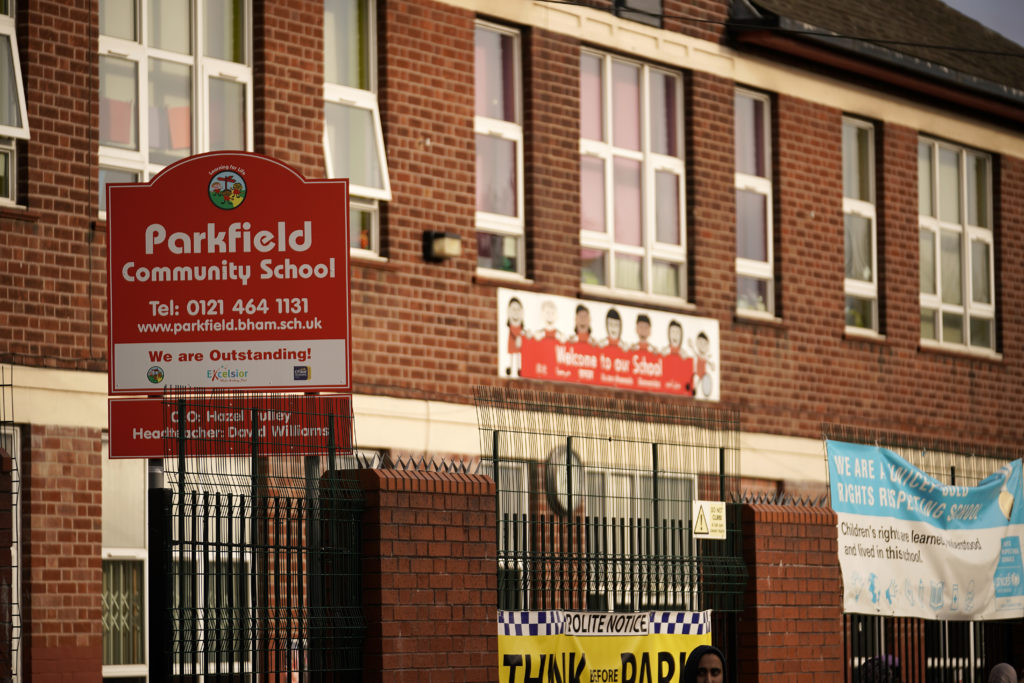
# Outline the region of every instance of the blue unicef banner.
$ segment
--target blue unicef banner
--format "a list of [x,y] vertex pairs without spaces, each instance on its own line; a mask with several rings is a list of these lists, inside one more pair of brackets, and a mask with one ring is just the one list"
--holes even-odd
[[1024,571],[1021,537],[1024,532],[1024,496],[1021,460],[1012,461],[973,487],[948,486],[911,465],[892,451],[874,446],[826,441],[831,500],[838,519],[838,551],[844,586],[844,608],[846,612],[952,620],[1006,619],[1024,617]]

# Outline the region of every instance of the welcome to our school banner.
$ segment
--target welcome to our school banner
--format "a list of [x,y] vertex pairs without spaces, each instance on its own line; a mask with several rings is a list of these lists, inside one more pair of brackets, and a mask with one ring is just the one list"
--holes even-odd
[[634,613],[570,612],[554,611],[498,611],[499,681],[503,683],[524,683],[528,681],[546,681],[620,683],[680,683],[687,654],[701,644],[711,645],[710,612],[656,612]]
[[1010,462],[974,487],[946,486],[885,448],[830,441],[826,442],[832,506],[837,514],[839,559],[844,585],[844,610],[849,612],[946,620],[984,620],[1024,617],[1024,565],[1022,561],[1022,536],[1024,532],[1024,497],[1021,459]]

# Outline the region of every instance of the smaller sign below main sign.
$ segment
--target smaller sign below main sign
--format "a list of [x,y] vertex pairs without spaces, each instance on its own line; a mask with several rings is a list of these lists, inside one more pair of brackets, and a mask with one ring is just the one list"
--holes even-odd
[[708,539],[723,540],[727,538],[726,514],[725,503],[720,501],[707,501],[695,500],[692,505],[692,532],[695,539],[702,540]]
[[351,454],[353,415],[350,395],[291,396],[278,401],[266,401],[254,407],[245,397],[226,394],[198,400],[176,400],[153,397],[108,399],[109,421],[109,455],[110,459],[133,458],[170,458],[178,456],[179,447],[188,448],[187,457],[196,456],[197,444],[201,444],[202,456],[225,456],[252,455],[254,447],[258,456],[321,455],[333,450],[342,455]]

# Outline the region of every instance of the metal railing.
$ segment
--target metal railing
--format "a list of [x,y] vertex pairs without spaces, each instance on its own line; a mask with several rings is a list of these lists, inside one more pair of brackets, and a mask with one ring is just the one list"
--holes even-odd
[[738,515],[730,514],[726,540],[703,540],[693,533],[693,504],[695,500],[724,501],[736,498],[738,482],[738,417],[725,411],[576,396],[536,394],[508,389],[480,388],[476,396],[485,472],[496,480],[498,519],[499,607],[517,609],[569,609],[611,611],[638,611],[657,609],[740,611],[747,574],[742,558]]
[[[151,674],[160,680],[317,681],[349,680],[359,675],[365,628],[361,612],[359,527],[362,509],[361,492],[342,470],[357,466],[352,440],[350,403],[314,396],[231,395],[193,392],[165,396],[165,483],[151,488],[151,531],[166,538],[151,538]],[[302,429],[274,429],[278,425],[302,425]],[[176,416],[193,415],[188,425]]]

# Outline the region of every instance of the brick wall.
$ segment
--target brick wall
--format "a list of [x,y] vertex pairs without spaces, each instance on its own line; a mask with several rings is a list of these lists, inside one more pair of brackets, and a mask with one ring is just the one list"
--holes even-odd
[[[476,258],[473,225],[475,194],[473,121],[474,89],[472,70],[474,43],[473,12],[436,3],[399,1],[380,5],[380,102],[393,196],[397,199],[382,209],[382,244],[389,263],[354,262],[352,270],[353,383],[357,391],[420,395],[426,386],[442,395],[464,395],[469,382],[467,348],[483,349],[479,328],[484,310],[468,295]],[[427,229],[456,233],[462,240],[463,256],[440,263],[426,263],[422,257],[422,235]]]
[[743,553],[749,574],[744,600],[745,607],[738,624],[738,656],[739,681],[785,681],[789,683],[819,683],[844,681],[842,593],[841,575],[838,563],[836,519],[832,509],[760,505],[746,505],[742,507]]
[[[1015,389],[1024,379],[1024,361],[1015,350],[1024,333],[1023,290],[1013,272],[1024,259],[1024,241],[1013,227],[1024,220],[1024,162],[992,151],[996,159],[995,187],[998,329],[1003,357],[994,359],[920,348],[917,271],[916,142],[920,131],[878,122],[879,267],[883,336],[870,340],[845,335],[842,312],[841,111],[788,96],[773,96],[776,263],[780,320],[755,324],[735,316],[735,230],[732,103],[734,82],[694,71],[685,77],[689,308],[679,310],[720,321],[723,408],[740,410],[747,430],[817,438],[823,421],[988,445],[1020,444],[1024,426],[1015,416]],[[470,403],[472,386],[510,381],[497,376],[496,283],[475,273],[473,94],[473,11],[432,1],[391,0],[378,3],[379,98],[394,199],[382,206],[382,243],[387,262],[359,260],[352,267],[353,382],[357,392]],[[29,0],[19,4],[18,23],[32,139],[23,145],[22,208],[0,210],[0,256],[8,267],[0,283],[0,357],[28,364],[106,370],[104,231],[91,228],[97,210],[96,3]],[[537,27],[522,27],[523,51],[527,273],[530,279],[515,286],[563,296],[578,296],[579,242],[578,83],[579,37]],[[316,0],[257,4],[254,20],[255,151],[277,156],[311,178],[322,176],[322,14]],[[714,40],[726,2],[665,3],[666,27]],[[422,233],[435,228],[461,237],[464,255],[441,263],[423,262]],[[531,388],[564,391],[566,385],[530,383]]]
[[22,463],[21,477],[22,533],[20,541],[22,557],[22,639],[19,644],[24,670],[24,680],[39,683],[84,683],[101,681],[102,647],[101,605],[102,585],[101,543],[101,502],[102,468],[101,434],[98,429],[33,426],[30,433],[31,453]]
[[364,651],[364,681],[412,682],[417,681],[492,681],[497,661],[495,488],[488,476],[424,473],[389,470],[363,470],[355,473],[367,499],[363,522],[363,580],[364,614],[367,621],[367,639]]
[[0,280],[0,358],[33,365],[96,370],[106,370],[105,271],[105,235],[92,228],[97,212],[97,176],[98,129],[97,4],[88,0],[28,0],[18,3],[19,46],[31,139],[22,143],[18,170],[21,180],[18,198],[22,208],[0,210],[0,262],[5,263],[5,274]]
[[257,151],[282,161],[307,178],[323,178],[325,169],[323,147],[323,76],[324,72],[323,41],[323,0],[293,0],[287,3],[277,2],[256,3],[253,27],[254,41],[254,140]]
[[[579,40],[536,28],[530,30],[524,41],[524,164],[527,170],[525,194],[528,275],[547,291],[564,296],[574,296],[579,287],[579,231],[580,227],[579,146]],[[486,297],[490,292],[481,287],[480,293]],[[487,354],[492,349],[481,349]]]

